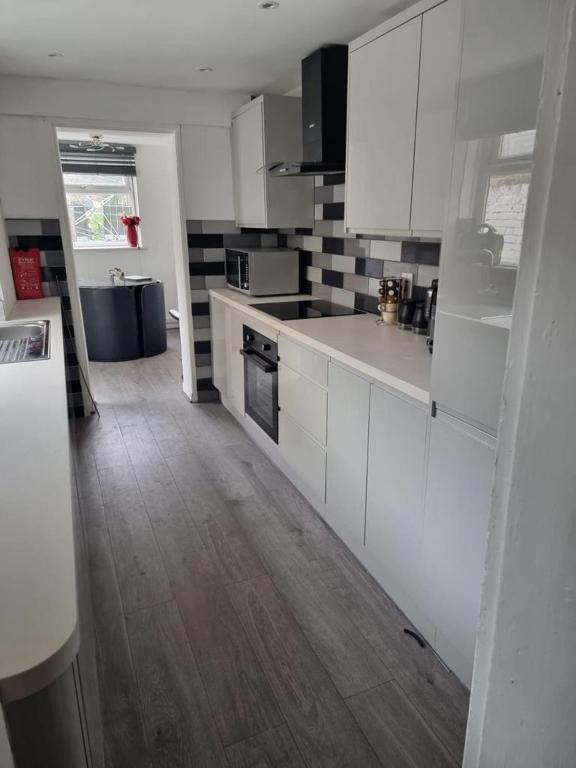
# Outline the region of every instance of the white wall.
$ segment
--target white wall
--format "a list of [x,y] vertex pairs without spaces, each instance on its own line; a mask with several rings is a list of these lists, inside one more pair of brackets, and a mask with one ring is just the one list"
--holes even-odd
[[0,205],[0,319],[5,319],[9,317],[15,303],[16,298],[8,250],[7,238],[2,210]]
[[107,280],[109,268],[120,267],[127,274],[140,274],[149,275],[162,281],[164,286],[167,322],[171,322],[167,310],[177,306],[175,259],[171,213],[177,191],[173,188],[168,170],[170,149],[169,144],[147,143],[145,138],[135,136],[125,139],[136,145],[137,187],[139,213],[142,217],[141,232],[142,248],[98,249],[74,249],[74,255],[78,280]]
[[0,76],[0,110],[1,114],[52,116],[56,117],[121,122],[134,124],[169,125],[187,124],[196,125],[229,126],[232,110],[249,100],[249,94],[189,91],[176,89],[122,85],[108,83],[40,78]]

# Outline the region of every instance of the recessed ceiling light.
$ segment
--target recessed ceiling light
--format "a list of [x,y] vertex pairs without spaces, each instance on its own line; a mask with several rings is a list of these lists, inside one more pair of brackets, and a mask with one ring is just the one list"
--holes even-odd
[[269,10],[278,8],[280,4],[277,0],[261,0],[258,4],[259,9]]
[[61,58],[65,55],[60,52],[52,52],[48,54],[49,59],[50,58]]
[[208,66],[203,66],[205,67],[199,67],[198,70],[199,72],[204,73],[208,73],[213,72],[213,68]]

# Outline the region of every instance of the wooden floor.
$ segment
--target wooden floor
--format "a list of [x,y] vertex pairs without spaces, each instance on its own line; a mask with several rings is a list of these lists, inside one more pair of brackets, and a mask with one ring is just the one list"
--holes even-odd
[[87,535],[95,617],[100,695],[104,724],[107,768],[200,768],[212,766],[235,768],[370,768],[374,766],[425,768],[461,765],[468,699],[466,691],[429,650],[404,633],[408,621],[280,472],[265,458],[220,404],[191,405],[181,392],[177,331],[171,331],[168,353],[137,362],[91,365],[91,375],[101,415],[77,422],[75,429],[75,456],[82,515]]

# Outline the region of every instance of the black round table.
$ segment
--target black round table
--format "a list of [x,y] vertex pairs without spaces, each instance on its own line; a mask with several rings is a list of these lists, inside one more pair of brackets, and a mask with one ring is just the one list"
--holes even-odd
[[143,283],[126,283],[122,285],[117,285],[93,282],[80,282],[79,287],[87,346],[89,360],[101,362],[124,361],[153,356],[163,352],[167,349],[165,308],[163,285],[159,280]]

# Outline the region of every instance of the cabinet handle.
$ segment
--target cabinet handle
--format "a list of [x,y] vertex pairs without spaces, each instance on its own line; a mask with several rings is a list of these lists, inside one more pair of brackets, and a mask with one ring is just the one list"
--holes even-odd
[[432,418],[436,418],[437,414],[437,405],[436,401],[432,401],[431,406],[431,416]]

